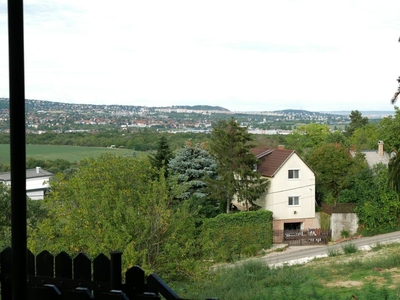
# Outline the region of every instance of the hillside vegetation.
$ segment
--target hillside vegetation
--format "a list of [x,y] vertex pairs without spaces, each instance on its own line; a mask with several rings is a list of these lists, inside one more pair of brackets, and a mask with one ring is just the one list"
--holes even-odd
[[181,297],[191,299],[201,299],[207,297],[215,297],[221,300],[228,299],[244,300],[261,299],[287,300],[330,299],[347,300],[351,299],[364,300],[372,300],[387,299],[398,300],[400,289],[400,244],[392,244],[384,246],[378,244],[370,251],[358,251],[354,253],[335,255],[325,258],[316,259],[308,264],[271,268],[264,264],[261,259],[238,264],[212,272],[200,283],[189,286],[175,285]]

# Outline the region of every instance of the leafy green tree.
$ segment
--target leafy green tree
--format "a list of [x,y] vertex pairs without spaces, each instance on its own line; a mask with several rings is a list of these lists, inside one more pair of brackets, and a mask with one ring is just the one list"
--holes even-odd
[[87,159],[82,162],[79,168],[72,176],[67,178],[61,173],[57,175],[51,186],[51,192],[44,201],[44,205],[49,211],[48,216],[39,223],[28,242],[29,248],[36,253],[46,249],[54,253],[65,251],[72,255],[82,251],[92,256],[116,250],[123,251],[124,267],[139,265],[148,272],[156,272],[162,276],[171,280],[193,279],[206,269],[206,264],[200,259],[201,252],[196,243],[199,219],[198,211],[189,207],[188,200],[181,205],[172,209],[168,186],[161,170],[159,176],[154,176],[154,169],[146,157],[137,158],[112,156],[108,154],[95,159]]
[[33,235],[29,240],[29,246],[33,251],[38,252],[44,249],[55,252],[64,251],[74,253],[83,251],[91,255],[96,255],[100,253],[108,253],[113,250],[120,250],[124,252],[124,258],[128,265],[139,264],[148,270],[154,270],[157,266],[157,258],[160,254],[163,235],[167,230],[171,219],[171,212],[169,208],[168,188],[163,176],[153,180],[154,169],[145,158],[120,157],[111,155],[104,155],[99,158],[85,160],[77,171],[68,179],[59,173],[51,185],[51,191],[44,203],[49,210],[49,216],[39,224]]
[[[357,191],[364,194],[364,197],[360,197],[355,210],[359,218],[359,222],[363,229],[370,230],[380,228],[394,228],[399,225],[400,203],[398,200],[398,196],[394,190],[387,186],[388,174],[388,168],[381,164],[374,167],[373,174],[373,180],[368,179],[364,184],[360,185]],[[362,181],[361,177],[359,181]]]
[[320,124],[310,123],[310,124],[298,126],[293,132],[292,134],[288,135],[287,139],[288,147],[294,149],[300,153],[305,154],[305,150],[310,149],[314,149],[320,147],[326,140],[330,133],[329,128],[326,124]]
[[341,130],[335,130],[335,131],[328,134],[326,138],[325,143],[332,144],[339,144],[346,147],[350,146],[348,138],[345,136]]
[[374,124],[368,124],[360,128],[355,129],[352,134],[350,138],[350,142],[354,147],[356,151],[367,150],[375,149],[377,148],[377,144],[380,139],[380,137],[377,128]]
[[216,159],[219,178],[210,185],[214,195],[218,195],[222,201],[226,200],[226,212],[229,213],[232,200],[235,196],[239,202],[244,202],[247,208],[250,204],[254,205],[254,201],[258,199],[267,189],[269,183],[267,179],[262,178],[258,172],[254,172],[254,166],[258,163],[257,158],[250,152],[252,137],[248,132],[246,127],[241,127],[233,117],[230,121],[223,120],[213,124],[212,129],[209,146],[210,151]]
[[377,126],[379,139],[384,141],[385,145],[384,145],[386,152],[390,153],[393,151],[397,151],[400,147],[400,111],[398,107],[395,107],[395,112],[394,116],[388,116],[384,118],[379,122]]
[[366,117],[362,117],[362,113],[360,111],[356,110],[355,111],[351,111],[351,112],[349,116],[350,120],[350,124],[348,126],[346,130],[346,136],[351,137],[354,132],[357,129],[361,128],[366,125],[368,124],[368,118]]
[[[4,184],[0,183],[0,212],[1,210],[0,219],[0,249],[3,249],[8,246],[11,246],[11,194],[10,187]],[[41,201],[27,199],[27,222],[28,236],[35,229],[37,225],[46,215],[46,211],[41,204]]]
[[400,194],[400,155],[398,151],[397,150],[391,159],[390,159],[388,167],[388,187],[389,187],[395,191],[399,196]]
[[168,172],[167,167],[170,160],[173,156],[173,154],[169,146],[166,136],[162,135],[159,140],[157,145],[157,149],[155,154],[149,156],[152,166],[160,171],[163,167],[164,168],[166,177],[168,176]]
[[353,162],[350,152],[344,147],[339,144],[325,144],[314,150],[310,155],[307,161],[313,170],[317,173],[316,180],[317,195],[319,202],[323,201],[323,198],[330,194],[335,198],[339,195],[340,191],[346,187],[347,181],[347,176]]

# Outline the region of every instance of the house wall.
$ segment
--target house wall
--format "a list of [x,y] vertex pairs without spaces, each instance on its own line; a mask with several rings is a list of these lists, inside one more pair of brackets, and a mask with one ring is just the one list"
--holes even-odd
[[[315,218],[315,175],[299,156],[295,152],[286,162],[273,178],[269,178],[270,182],[270,186],[267,194],[264,194],[256,203],[265,209],[273,212],[274,221],[298,219],[305,220]],[[300,170],[300,179],[288,179],[288,170],[295,169]],[[290,206],[288,203],[288,196],[299,196],[299,205],[294,205]]]
[[39,177],[37,178],[30,178],[26,180],[26,187],[27,191],[33,190],[44,189],[48,188],[49,186],[49,178],[51,177]]
[[317,228],[321,228],[319,218],[315,217],[316,218],[299,219],[295,219],[277,220],[273,220],[273,230],[284,230],[284,224],[288,222],[293,223],[302,223],[301,229]]

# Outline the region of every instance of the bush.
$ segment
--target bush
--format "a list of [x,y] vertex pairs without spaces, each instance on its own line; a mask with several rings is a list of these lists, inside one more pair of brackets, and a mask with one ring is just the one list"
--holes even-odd
[[334,257],[340,255],[340,253],[338,249],[332,248],[328,248],[328,256],[330,257]]
[[272,211],[259,211],[243,212],[232,214],[221,214],[212,219],[208,219],[203,223],[199,241],[203,248],[204,259],[213,260],[216,262],[223,262],[232,261],[233,258],[237,258],[244,254],[254,253],[262,249],[268,249],[272,246],[273,238]]
[[349,243],[342,246],[343,253],[344,252],[346,254],[356,253],[358,250],[357,246],[353,243]]
[[350,236],[349,231],[345,230],[342,230],[341,233],[341,237],[344,238],[348,238]]
[[241,253],[241,257],[245,258],[246,257],[251,257],[256,255],[259,251],[260,250],[257,245],[253,245],[253,244],[244,248]]

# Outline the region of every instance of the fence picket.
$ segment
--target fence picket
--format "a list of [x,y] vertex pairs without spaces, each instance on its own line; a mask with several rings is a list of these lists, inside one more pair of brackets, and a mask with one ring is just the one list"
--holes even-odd
[[93,279],[96,281],[100,281],[109,282],[110,280],[110,259],[103,254],[99,254],[94,260],[93,263]]
[[126,286],[130,288],[127,292],[129,297],[131,294],[140,294],[144,292],[145,288],[145,272],[140,267],[136,266],[134,266],[127,270],[125,276],[126,282]]
[[54,268],[54,258],[52,254],[46,250],[43,250],[36,258],[36,268],[37,276],[41,276],[53,278],[54,274],[53,272]]
[[33,253],[31,251],[27,250],[27,275],[34,276],[35,276],[35,257]]
[[86,254],[82,253],[80,253],[73,259],[74,275],[74,279],[77,280],[86,280],[90,281],[91,279],[91,261]]
[[[1,299],[11,299],[12,297],[11,272],[12,274],[12,251],[10,247],[7,247],[6,249],[1,252],[0,256],[1,260],[0,264],[1,270],[1,278],[2,282],[1,291]],[[7,283],[8,284],[3,284],[3,283]]]
[[60,253],[55,257],[55,277],[57,278],[72,279],[72,258],[64,251]]

